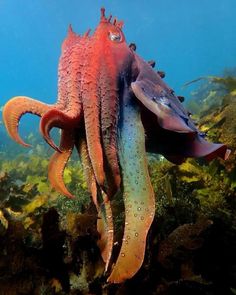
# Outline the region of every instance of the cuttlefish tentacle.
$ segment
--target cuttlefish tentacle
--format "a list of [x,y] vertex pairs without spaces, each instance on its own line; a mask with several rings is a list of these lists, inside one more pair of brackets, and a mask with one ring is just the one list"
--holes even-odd
[[21,138],[18,133],[18,127],[21,116],[25,114],[26,113],[30,113],[34,114],[38,116],[41,116],[49,110],[50,110],[52,106],[41,102],[37,100],[24,96],[17,96],[8,101],[3,110],[3,119],[7,130],[12,139],[16,141],[18,143],[26,147],[30,146],[30,145],[24,142]]
[[73,128],[78,127],[81,120],[82,115],[81,112],[77,114],[77,116],[78,117],[74,116],[73,117],[69,115],[64,111],[54,108],[45,113],[42,117],[40,121],[40,131],[43,137],[48,144],[57,151],[61,151],[60,150],[54,142],[50,136],[50,133],[51,129],[55,127],[68,130]]
[[69,159],[72,153],[74,145],[74,133],[69,130],[65,130],[65,129],[61,131],[61,136],[60,147],[59,145],[60,152],[56,151],[52,156],[49,162],[48,169],[48,178],[50,183],[52,187],[62,194],[68,196],[66,197],[72,198],[74,197],[68,190],[65,185],[63,178],[63,176],[64,170]]
[[114,237],[114,233],[113,220],[111,206],[110,202],[106,194],[97,187],[96,179],[94,174],[92,165],[89,157],[87,145],[85,137],[81,136],[76,143],[76,145],[82,164],[86,182],[88,187],[89,192],[91,193],[92,199],[96,207],[98,212],[97,229],[100,235],[100,239],[98,241],[98,246],[101,252],[101,255],[105,263],[105,271],[107,271],[110,261],[112,253]]
[[120,283],[127,279],[132,277],[139,269],[143,262],[145,251],[147,234],[153,220],[155,211],[155,198],[148,171],[145,147],[145,138],[144,129],[141,120],[139,108],[133,97],[125,92],[121,106],[122,104],[121,116],[119,124],[119,157],[122,173],[124,202],[125,208],[125,226],[122,244],[119,255],[108,281],[112,283]]

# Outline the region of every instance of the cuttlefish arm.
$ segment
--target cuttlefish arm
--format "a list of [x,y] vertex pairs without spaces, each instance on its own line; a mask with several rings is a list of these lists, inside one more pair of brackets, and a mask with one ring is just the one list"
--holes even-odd
[[49,105],[41,102],[37,100],[24,96],[18,96],[13,98],[7,102],[3,109],[3,120],[10,137],[18,143],[26,147],[29,147],[30,145],[24,142],[20,136],[19,137],[18,129],[20,118],[26,113],[31,113],[41,117],[44,114],[53,107]]
[[88,189],[92,197],[93,202],[95,205],[98,213],[97,228],[100,237],[97,243],[101,253],[102,258],[105,263],[105,272],[108,269],[112,253],[114,237],[114,232],[113,219],[111,207],[111,203],[109,200],[107,195],[101,190],[97,184],[92,165],[89,155],[87,144],[85,137],[85,134],[82,133],[78,140],[76,140],[76,147],[78,151],[83,168],[84,174]]
[[210,160],[218,156],[226,160],[230,153],[230,152],[225,145],[210,143],[206,141],[198,130],[181,103],[178,98],[168,86],[163,81],[157,73],[152,69],[150,65],[141,59],[138,55],[134,54],[135,58],[135,65],[138,70],[138,75],[135,81],[131,83],[131,87],[136,97],[142,104],[141,110],[143,123],[145,129],[146,137],[147,151],[159,153],[163,155],[172,162],[179,164],[184,161],[186,157],[203,157]]
[[120,283],[127,279],[131,278],[139,269],[143,263],[145,251],[147,234],[154,217],[155,207],[155,198],[148,171],[145,147],[145,140],[144,129],[141,120],[139,107],[135,100],[135,97],[129,94],[127,85],[124,91],[123,100],[120,104],[120,117],[118,133],[119,157],[122,175],[124,195],[125,215],[125,226],[123,239],[119,255],[108,281],[112,283]]
[[57,127],[55,128],[66,129],[72,129],[79,126],[80,121],[82,116],[81,111],[81,110],[75,114],[76,115],[70,113],[65,110],[61,110],[57,108],[52,108],[43,115],[40,121],[40,131],[42,135],[45,140],[51,147],[57,151],[61,152],[60,148],[55,144],[50,135],[50,132],[52,128]]
[[80,135],[80,137],[76,139],[75,145],[79,155],[83,170],[83,172],[89,193],[91,194],[93,203],[95,204],[96,208],[98,207],[97,188],[96,178],[95,177],[90,158],[88,153],[88,149],[85,135],[83,131],[79,131]]
[[59,151],[54,152],[54,153],[50,159],[48,167],[48,178],[50,183],[53,188],[62,194],[70,198],[74,197],[68,190],[65,185],[63,178],[64,170],[69,159],[72,153],[74,145],[74,135],[72,130],[64,130],[64,128],[61,132],[61,137],[59,149],[60,149],[60,153]]
[[82,115],[82,106],[80,94],[80,84],[81,72],[80,68],[81,66],[78,58],[78,54],[75,45],[81,38],[72,31],[71,25],[69,28],[68,35],[62,46],[63,48],[62,53],[59,64],[59,69],[58,76],[59,74],[58,89],[58,100],[54,107],[44,114],[40,121],[40,131],[43,137],[48,144],[57,151],[60,151],[57,145],[55,144],[50,136],[50,130],[55,127],[62,129],[67,129],[78,128],[81,121]]
[[114,231],[113,216],[111,207],[111,203],[107,196],[104,192],[100,190],[99,192],[100,196],[98,196],[99,204],[98,208],[97,206],[98,216],[97,225],[97,229],[100,235],[100,239],[98,240],[97,244],[100,250],[102,258],[105,263],[105,271],[107,271],[109,266],[112,254],[113,245],[114,241]]

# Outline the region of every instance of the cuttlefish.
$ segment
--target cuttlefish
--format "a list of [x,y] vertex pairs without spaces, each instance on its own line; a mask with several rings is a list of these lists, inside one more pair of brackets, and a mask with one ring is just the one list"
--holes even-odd
[[[66,188],[63,179],[63,171],[72,153],[74,147],[78,150],[87,182],[88,188],[98,212],[98,230],[100,237],[98,243],[108,276],[108,282],[119,283],[134,276],[142,265],[144,258],[147,234],[154,218],[155,208],[155,198],[148,170],[146,152],[159,153],[174,163],[179,164],[189,157],[203,157],[210,160],[218,156],[226,159],[229,153],[225,145],[209,143],[198,130],[185,109],[171,88],[165,84],[160,75],[131,48],[127,44],[122,29],[123,23],[111,17],[105,17],[105,8],[102,8],[100,21],[94,33],[90,35],[90,30],[83,35],[78,35],[69,27],[68,34],[62,45],[62,51],[59,63],[58,76],[58,96],[57,101],[53,106],[25,96],[15,97],[8,101],[3,110],[3,117],[8,133],[15,141],[24,146],[29,146],[22,139],[18,132],[18,126],[21,116],[26,113],[31,113],[41,117],[40,124],[40,131],[44,139],[55,151],[50,160],[48,170],[48,177],[52,187],[62,194],[71,198],[75,196]],[[113,262],[112,255],[114,240],[114,230],[111,200],[118,193],[123,197],[125,212],[125,221],[123,238],[120,244],[120,251],[117,259]],[[61,132],[60,145],[56,145],[49,133],[55,127],[60,128]]]

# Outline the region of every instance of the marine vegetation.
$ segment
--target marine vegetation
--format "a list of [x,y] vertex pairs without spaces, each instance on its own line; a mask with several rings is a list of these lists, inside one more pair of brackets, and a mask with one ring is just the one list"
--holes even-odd
[[[93,35],[77,36],[70,27],[68,36],[63,44],[59,68],[58,101],[53,107],[26,97],[17,97],[10,100],[4,108],[3,116],[8,131],[13,139],[25,146],[17,131],[18,122],[22,114],[30,112],[41,116],[40,129],[44,138],[56,150],[49,161],[41,156],[47,154],[45,145],[38,144],[35,152],[18,156],[15,160],[2,158],[1,167],[1,246],[2,251],[1,264],[2,275],[0,284],[4,294],[79,294],[189,294],[228,294],[235,292],[232,251],[235,242],[232,213],[235,206],[235,191],[233,173],[235,167],[232,161],[214,160],[209,166],[205,161],[220,156],[225,159],[229,154],[225,145],[208,143],[204,138],[204,134],[198,131],[189,115],[173,92],[161,79],[160,75],[138,56],[134,50],[126,45],[120,22],[106,18],[102,9],[100,24]],[[54,126],[62,129],[60,147],[56,145],[49,133]],[[213,131],[219,129],[217,124],[209,128],[208,137],[219,142],[218,134]],[[46,169],[49,165],[49,180],[53,188],[72,199],[66,200],[47,185]],[[108,274],[108,282],[125,282],[120,285],[107,285],[99,248]],[[79,152],[82,166],[71,155],[74,144]],[[206,126],[205,117],[200,114],[195,119],[201,127]],[[188,160],[178,167],[187,157],[203,157],[199,162]],[[219,275],[227,276],[227,282],[219,281]],[[223,251],[223,257],[219,260],[217,254]],[[217,240],[219,229],[221,233],[221,241]],[[78,59],[82,50],[84,59]],[[215,112],[211,107],[207,115]],[[93,205],[89,202],[91,193]],[[225,106],[222,100],[222,113]],[[174,163],[167,162],[163,156]],[[205,260],[210,251],[209,260]],[[224,265],[224,260],[231,264]],[[164,155],[156,157],[156,153]],[[235,147],[229,142],[230,147]]]

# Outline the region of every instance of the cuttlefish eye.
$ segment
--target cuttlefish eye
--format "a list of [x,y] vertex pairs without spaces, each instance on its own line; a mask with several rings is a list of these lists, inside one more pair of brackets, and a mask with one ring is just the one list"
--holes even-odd
[[121,42],[122,41],[122,37],[120,33],[118,32],[109,32],[109,37],[111,41],[117,42]]

